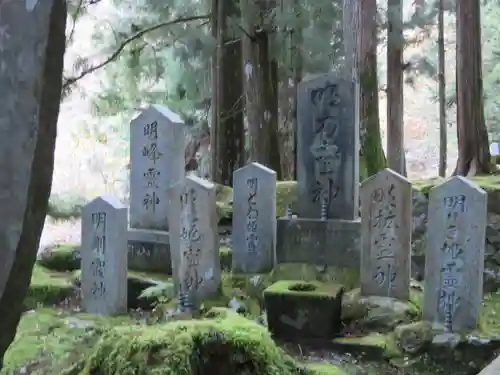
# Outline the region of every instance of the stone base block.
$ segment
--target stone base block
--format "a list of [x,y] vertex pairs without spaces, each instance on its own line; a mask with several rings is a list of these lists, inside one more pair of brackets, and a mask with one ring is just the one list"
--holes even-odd
[[341,329],[341,306],[343,291],[342,287],[315,282],[293,281],[278,281],[264,291],[264,298],[267,314],[268,328],[275,338],[286,341],[315,340],[328,340],[338,335]]
[[280,217],[277,221],[277,236],[276,257],[277,263],[309,263],[319,265],[332,265],[360,269],[360,255],[361,221],[335,220],[304,219],[300,218],[290,219]]
[[172,274],[172,269],[169,239],[169,233],[164,231],[149,230],[141,229],[129,228],[128,233],[128,267],[130,270],[146,272],[156,272],[164,274]]

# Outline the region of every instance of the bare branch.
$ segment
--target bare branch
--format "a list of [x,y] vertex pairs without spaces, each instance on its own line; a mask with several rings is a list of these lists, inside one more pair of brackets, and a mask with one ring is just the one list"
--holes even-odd
[[120,54],[128,44],[150,32],[154,31],[158,29],[180,23],[201,20],[205,20],[210,19],[210,14],[206,15],[185,17],[180,17],[173,20],[167,22],[163,22],[141,30],[129,37],[119,45],[115,51],[107,58],[102,62],[82,71],[77,76],[65,78],[63,85],[63,90],[68,88],[71,85],[75,83],[86,76],[102,68],[119,57]]

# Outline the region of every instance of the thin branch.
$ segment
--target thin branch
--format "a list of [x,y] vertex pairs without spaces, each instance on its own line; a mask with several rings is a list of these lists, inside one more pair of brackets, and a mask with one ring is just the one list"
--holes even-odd
[[73,16],[72,14],[72,23],[73,21],[72,27],[70,31],[69,35],[67,39],[67,43],[69,43],[73,39],[76,27],[77,19],[82,11],[83,7],[83,1],[85,0],[79,0],[76,11],[75,12]]
[[127,45],[137,39],[148,33],[164,27],[171,26],[178,23],[194,21],[199,20],[206,20],[210,18],[210,15],[203,15],[201,16],[180,17],[170,21],[161,23],[141,30],[133,35],[129,37],[119,45],[117,49],[107,58],[102,62],[91,67],[83,71],[77,75],[73,77],[66,78],[63,84],[63,89],[65,89],[69,86],[75,83],[79,80],[92,73],[102,68],[112,61],[116,60]]

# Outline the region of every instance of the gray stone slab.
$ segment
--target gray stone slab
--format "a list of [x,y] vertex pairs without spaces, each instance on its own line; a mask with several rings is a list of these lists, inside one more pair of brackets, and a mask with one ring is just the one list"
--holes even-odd
[[449,330],[476,329],[482,304],[483,290],[484,254],[487,211],[487,193],[466,178],[459,176],[455,176],[444,183],[431,189],[429,207],[425,272],[423,319],[446,326]]
[[233,177],[232,253],[232,268],[234,272],[251,273],[269,272],[273,268],[275,260],[276,230],[276,172],[258,163],[252,163],[235,171]]
[[412,186],[409,180],[390,169],[385,169],[364,181],[361,186],[361,221],[362,225],[361,234],[361,294],[368,296],[375,296],[392,297],[404,300],[409,299],[411,258],[412,208]]
[[170,239],[172,260],[173,278],[176,290],[190,295],[193,301],[198,301],[216,294],[219,288],[221,277],[217,223],[216,202],[216,185],[210,182],[190,174],[184,180],[173,186],[167,191],[170,202],[169,213],[171,233]]
[[479,373],[476,375],[496,375],[500,374],[500,356],[499,356],[495,359]]
[[180,116],[161,106],[151,105],[130,123],[130,203],[129,222],[131,228],[159,230],[168,231],[168,208],[167,189],[184,177],[185,158],[184,153],[185,143],[184,124]]
[[359,123],[354,98],[356,87],[353,81],[340,78],[328,74],[320,76],[312,80],[300,83],[298,89],[298,130],[297,161],[298,198],[297,211],[299,217],[310,218],[320,218],[323,196],[327,204],[329,219],[337,219],[352,220],[358,217],[359,191]]
[[330,220],[324,221],[317,219],[291,219],[281,218],[277,220],[277,238],[276,257],[277,264],[284,263],[307,263],[321,265],[330,265],[351,268],[359,270],[360,258],[360,250],[361,222],[358,220],[353,221],[341,220]]
[[159,231],[139,229],[133,229],[129,228],[128,233],[128,266],[129,270],[148,272],[156,272],[170,275],[172,272],[172,268],[170,252],[169,233],[164,231]]
[[104,315],[113,315],[126,312],[127,308],[127,208],[115,197],[103,196],[93,200],[82,209],[81,277],[83,310],[91,314]]

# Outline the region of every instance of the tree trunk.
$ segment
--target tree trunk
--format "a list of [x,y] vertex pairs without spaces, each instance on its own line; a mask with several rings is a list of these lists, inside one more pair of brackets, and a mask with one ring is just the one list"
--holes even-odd
[[455,174],[468,176],[490,172],[491,166],[487,129],[485,125],[482,80],[481,36],[480,21],[480,0],[458,0],[456,21],[457,37],[456,69],[457,73],[457,107],[458,157]]
[[262,27],[261,15],[265,10],[262,5],[249,0],[240,0],[243,28],[245,32],[243,36],[243,56],[245,76],[244,81],[244,87],[249,139],[249,159],[260,163],[276,171],[278,180],[281,176],[281,164],[279,158],[278,131],[277,101],[275,76],[273,72],[273,62],[270,55],[268,31]]
[[438,60],[439,96],[439,128],[440,138],[439,161],[439,176],[445,177],[447,166],[447,139],[446,116],[446,93],[445,70],[445,56],[444,33],[444,0],[439,0],[438,19]]
[[363,168],[367,172],[365,176],[359,176],[363,179],[377,173],[385,167],[386,163],[384,152],[382,147],[380,131],[379,108],[378,82],[377,71],[377,8],[376,1],[370,0],[358,0],[359,4],[359,20],[358,24],[360,29],[359,44],[358,66],[360,81],[360,133],[364,130],[364,134],[361,139],[362,143],[361,148],[361,156],[360,160],[363,160],[363,166],[360,166],[360,173]]
[[211,73],[212,77],[211,92],[211,113],[210,136],[210,175],[213,176],[217,173],[218,167],[218,156],[217,139],[218,129],[217,129],[219,114],[218,106],[219,100],[218,96],[219,84],[218,80],[219,72],[219,63],[220,59],[219,56],[222,52],[220,47],[222,43],[222,32],[219,32],[219,13],[222,9],[219,6],[219,0],[211,0],[211,32],[212,36],[216,41],[216,46],[212,56],[212,66]]
[[244,165],[244,135],[243,112],[243,93],[241,44],[240,40],[236,39],[227,22],[229,17],[239,17],[239,7],[235,0],[229,1],[219,1],[218,6],[218,19],[216,20],[218,33],[217,60],[217,102],[216,107],[217,111],[215,133],[213,141],[215,159],[212,163],[212,181],[231,187],[233,172]]
[[387,159],[389,168],[402,175],[406,174],[405,166],[404,143],[403,110],[403,66],[402,62],[403,40],[402,17],[402,5],[401,0],[388,0],[388,8],[387,12],[388,26],[387,61],[387,129],[388,133],[387,142]]
[[295,26],[291,34],[291,64],[293,68],[293,75],[292,77],[293,81],[292,100],[292,106],[291,110],[292,118],[293,146],[293,179],[297,181],[297,131],[298,127],[297,114],[297,92],[298,86],[302,80],[303,60],[302,56],[303,40],[303,9],[300,0],[294,0],[293,5],[293,11],[296,17]]
[[[62,0],[47,0],[36,3],[34,10],[26,6],[24,1],[0,2],[2,17],[0,26],[7,27],[12,37],[5,45],[1,58],[4,69],[0,72],[0,90],[4,99],[0,102],[0,112],[6,116],[0,117],[0,127],[3,141],[0,145],[0,161],[2,173],[2,181],[0,185],[0,205],[3,216],[0,233],[0,314],[0,368],[2,367],[4,354],[14,338],[23,308],[23,301],[28,289],[47,210],[53,175],[55,141],[62,87],[62,75],[65,49],[66,3]],[[19,56],[23,56],[24,68],[19,66]]]

